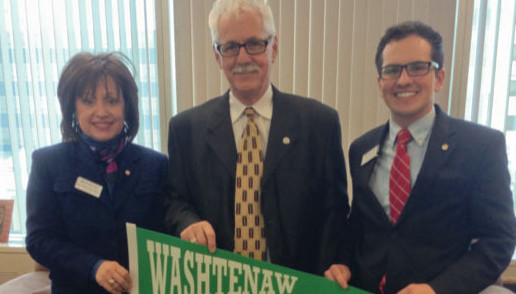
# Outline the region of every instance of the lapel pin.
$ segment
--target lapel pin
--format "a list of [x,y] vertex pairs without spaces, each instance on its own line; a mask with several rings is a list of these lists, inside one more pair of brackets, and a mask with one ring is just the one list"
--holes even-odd
[[283,140],[283,144],[285,145],[289,145],[290,143],[290,138],[288,137],[284,137]]
[[441,147],[441,148],[443,151],[447,151],[449,147],[450,146],[446,143],[444,143]]
[[128,176],[132,173],[131,172],[130,170],[125,170],[125,175]]

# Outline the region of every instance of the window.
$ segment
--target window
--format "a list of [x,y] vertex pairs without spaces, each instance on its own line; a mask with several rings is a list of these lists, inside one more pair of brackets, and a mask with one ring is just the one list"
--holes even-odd
[[138,1],[116,0],[86,0],[82,1],[54,0],[20,0],[14,1],[0,0],[0,199],[15,199],[11,232],[11,241],[22,240],[25,233],[25,200],[26,186],[31,166],[31,154],[35,149],[61,142],[60,123],[60,110],[56,92],[60,72],[67,60],[76,53],[82,51],[96,52],[121,51],[131,59],[136,68],[136,74],[139,90],[140,129],[135,142],[159,150],[161,145],[160,136],[159,98],[158,88],[155,4],[153,0]]
[[497,129],[505,133],[511,178],[511,188],[513,192],[513,198],[516,203],[516,49],[515,27],[516,29],[515,5],[514,1],[486,0],[475,0],[471,42],[471,49],[466,106],[466,119]]

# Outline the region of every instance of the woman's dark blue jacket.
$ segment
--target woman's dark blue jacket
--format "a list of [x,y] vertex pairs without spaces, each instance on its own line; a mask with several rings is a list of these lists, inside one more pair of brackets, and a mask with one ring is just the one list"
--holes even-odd
[[[130,143],[124,149],[117,158],[119,178],[115,185],[114,195],[109,196],[106,180],[106,164],[100,161],[84,142],[80,141],[59,144],[34,151],[32,157],[32,168],[27,188],[27,250],[36,261],[50,269],[50,277],[52,281],[52,293],[107,293],[94,280],[92,272],[95,264],[101,259],[118,261],[122,266],[128,268],[128,258],[125,222],[135,223],[137,226],[163,232],[164,212],[163,200],[167,189],[168,162],[166,156],[155,151]],[[96,184],[81,189],[87,191],[92,187],[102,186],[100,197],[96,197],[75,187],[79,178],[85,179]]]

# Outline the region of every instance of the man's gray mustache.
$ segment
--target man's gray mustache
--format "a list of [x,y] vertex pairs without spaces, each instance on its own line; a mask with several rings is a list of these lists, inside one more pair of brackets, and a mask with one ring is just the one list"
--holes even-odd
[[255,65],[246,65],[242,66],[238,66],[232,69],[232,72],[233,74],[246,73],[257,71],[259,70],[259,67]]

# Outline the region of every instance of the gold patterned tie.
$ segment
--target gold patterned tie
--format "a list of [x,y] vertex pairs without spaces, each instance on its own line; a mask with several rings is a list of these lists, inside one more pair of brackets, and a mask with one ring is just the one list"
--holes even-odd
[[254,121],[255,112],[253,108],[248,108],[244,111],[247,117],[247,122],[238,145],[238,153],[236,171],[235,204],[235,230],[234,234],[235,244],[234,252],[242,255],[260,260],[265,260],[266,248],[266,241],[264,235],[264,221],[260,206],[261,200],[261,191],[260,182],[263,172],[263,157],[261,141],[256,123]]

